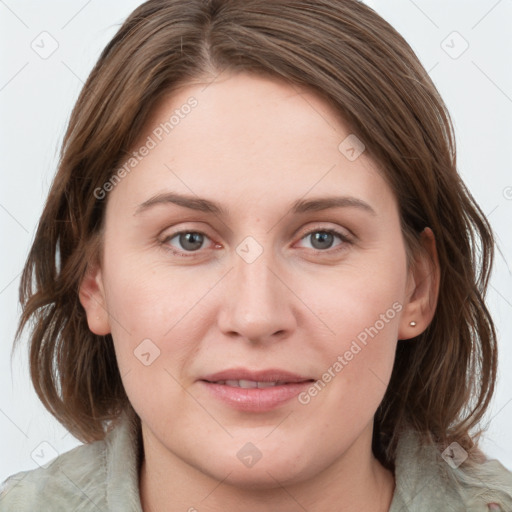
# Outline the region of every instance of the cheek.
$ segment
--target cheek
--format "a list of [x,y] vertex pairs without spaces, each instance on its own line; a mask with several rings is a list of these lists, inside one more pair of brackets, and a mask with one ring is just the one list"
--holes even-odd
[[[105,265],[104,277],[106,285],[107,306],[109,313],[111,330],[121,374],[131,371],[138,375],[143,371],[147,363],[153,370],[162,367],[167,356],[167,363],[172,362],[173,368],[178,368],[195,349],[193,341],[200,335],[201,323],[188,321],[193,305],[197,303],[204,291],[199,285],[191,286],[189,276],[180,275],[147,263],[143,263],[140,258],[124,257]],[[156,372],[152,372],[152,379]]]
[[[398,335],[400,314],[403,308],[402,303],[397,299],[398,295],[387,292],[380,294],[374,289],[375,294],[372,298],[365,294],[350,294],[338,299],[335,306],[325,318],[328,325],[334,334],[323,336],[318,348],[322,353],[325,371],[330,374],[340,375],[345,382],[344,387],[351,394],[355,387],[360,393],[365,388],[369,389],[376,385],[379,393],[383,385],[387,385],[393,365]],[[330,380],[325,372],[323,380]],[[365,397],[373,393],[363,393]]]
[[382,251],[375,251],[361,262],[344,264],[334,271],[316,275],[306,279],[300,276],[295,288],[310,310],[316,314],[320,322],[316,321],[320,331],[326,333],[322,338],[323,345],[338,350],[349,346],[352,340],[357,339],[363,343],[369,339],[397,339],[399,320],[405,297],[406,271],[405,256],[390,251],[388,255]]
[[[347,266],[334,276],[326,277],[302,289],[302,294],[309,297],[311,310],[318,311],[325,329],[317,322],[323,334],[314,338],[317,360],[322,362],[320,383],[303,396],[303,404],[315,401],[324,404],[317,412],[331,410],[334,415],[349,416],[362,422],[369,421],[383,397],[390,379],[394,361],[406,280],[405,256],[390,251],[388,257],[380,250],[378,257],[368,259],[365,266]],[[326,407],[324,400],[331,405]],[[318,400],[316,395],[324,397]]]
[[200,298],[205,291],[206,275],[199,269],[188,269],[177,271],[170,266],[162,254],[156,254],[156,249],[136,252],[132,249],[125,252],[122,257],[117,256],[122,250],[113,251],[113,243],[110,252],[110,258],[105,257],[104,268],[104,276],[108,308],[113,318],[112,328],[116,330],[122,327],[124,331],[147,337],[152,336],[160,340],[175,325]]
[[[138,272],[133,272],[134,265],[126,257],[123,263],[112,267],[106,274],[106,289],[111,328],[117,362],[125,390],[135,410],[146,418],[162,418],[164,422],[174,409],[185,407],[179,383],[184,381],[188,364],[197,348],[193,341],[201,338],[203,334],[194,331],[201,323],[189,321],[187,314],[197,294],[183,283],[167,277],[165,272],[157,272],[149,267],[138,266]],[[162,406],[162,400],[174,403],[169,410]],[[176,289],[180,290],[179,294],[172,291]]]

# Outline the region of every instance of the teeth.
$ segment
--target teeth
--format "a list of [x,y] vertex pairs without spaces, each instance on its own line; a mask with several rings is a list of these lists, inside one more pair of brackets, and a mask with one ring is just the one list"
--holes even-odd
[[256,388],[258,387],[258,383],[253,381],[245,380],[226,380],[226,384],[227,386],[244,388]]
[[[252,388],[266,388],[275,386],[282,383],[278,382],[259,382],[247,380],[227,380],[221,383],[231,387],[237,387],[249,389]],[[218,382],[219,384],[222,382]]]
[[275,386],[279,384],[278,382],[258,382],[257,385],[258,388],[266,388]]

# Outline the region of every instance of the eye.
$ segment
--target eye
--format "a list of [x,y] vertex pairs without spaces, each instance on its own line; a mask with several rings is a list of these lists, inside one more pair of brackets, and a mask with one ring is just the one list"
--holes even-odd
[[348,236],[334,229],[315,229],[305,234],[300,240],[310,240],[311,248],[317,251],[327,252],[327,250],[332,248],[336,238],[337,238],[342,242],[335,246],[335,251],[340,245],[343,246],[347,243],[351,243]]
[[[182,254],[184,253],[197,251],[202,248],[206,239],[210,239],[204,233],[193,231],[183,231],[167,236],[162,242],[164,245],[169,246],[173,252]],[[175,242],[178,246],[174,245]]]
[[[192,256],[205,247],[207,240],[211,240],[208,236],[201,232],[195,231],[181,231],[169,235],[164,238],[161,243],[167,249],[178,255],[185,256]],[[319,252],[334,252],[344,249],[346,244],[350,244],[351,240],[349,236],[334,229],[317,229],[319,228],[310,231],[301,237],[300,241],[310,240],[310,248]],[[339,243],[334,245],[337,238]]]

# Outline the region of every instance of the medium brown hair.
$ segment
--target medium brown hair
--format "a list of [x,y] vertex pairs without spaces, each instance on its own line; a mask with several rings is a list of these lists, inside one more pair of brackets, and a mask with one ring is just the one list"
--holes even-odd
[[495,385],[497,361],[496,332],[484,300],[494,253],[494,239],[488,222],[457,173],[454,134],[449,114],[429,76],[406,41],[372,9],[355,0],[150,0],[134,10],[102,53],[76,102],[64,140],[58,167],[21,280],[20,298],[23,308],[16,339],[31,320],[30,367],[34,388],[45,406],[71,433],[84,442],[101,439],[122,410],[130,406],[118,369],[111,336],[98,336],[90,332],[77,290],[90,262],[97,258],[106,201],[94,195],[125,159],[159,102],[177,88],[209,75],[211,80],[222,71],[254,73],[283,80],[318,94],[364,143],[369,156],[378,164],[397,198],[408,257],[420,250],[419,235],[426,225],[435,234],[440,270],[440,288],[435,316],[426,330],[414,340],[399,341],[393,373],[387,391],[375,417],[373,451],[385,466],[392,466],[397,438],[404,429],[411,428],[440,443],[456,440],[468,449],[474,445],[474,428],[478,426],[491,398]]

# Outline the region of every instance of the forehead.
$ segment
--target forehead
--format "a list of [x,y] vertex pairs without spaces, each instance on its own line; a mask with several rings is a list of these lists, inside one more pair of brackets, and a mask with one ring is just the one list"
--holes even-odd
[[343,193],[363,196],[367,201],[379,203],[391,194],[373,161],[364,152],[356,159],[347,157],[346,148],[359,142],[336,112],[316,94],[279,80],[247,74],[222,75],[212,82],[193,83],[180,88],[164,99],[153,112],[133,149],[137,153],[145,146],[151,147],[114,192],[118,194],[121,189],[139,202],[149,195],[169,190],[246,205],[246,201],[256,202],[262,206],[273,200],[287,203],[308,195]]

